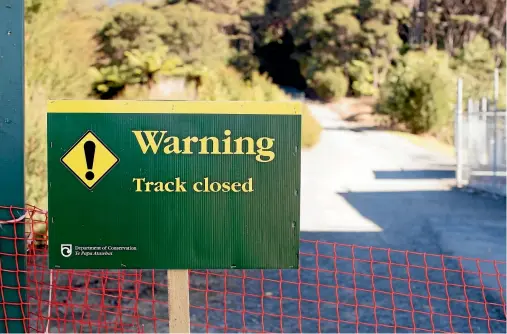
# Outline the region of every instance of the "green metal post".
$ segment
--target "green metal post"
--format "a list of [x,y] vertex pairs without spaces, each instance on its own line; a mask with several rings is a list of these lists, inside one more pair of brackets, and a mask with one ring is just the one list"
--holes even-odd
[[[18,0],[0,0],[0,7],[0,205],[23,208],[25,204],[24,187],[24,1]],[[0,225],[0,271],[1,275],[0,312],[0,333],[21,333],[26,331],[24,320],[27,316],[26,299],[26,265],[24,233],[24,221],[13,222],[10,210],[0,209],[0,221],[11,221]],[[15,210],[16,218],[23,215],[23,210]]]

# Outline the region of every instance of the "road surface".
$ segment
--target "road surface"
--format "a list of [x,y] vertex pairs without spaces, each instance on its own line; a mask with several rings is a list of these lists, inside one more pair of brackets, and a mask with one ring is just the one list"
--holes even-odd
[[402,137],[382,131],[353,131],[326,107],[315,105],[310,108],[324,128],[319,144],[313,149],[302,152],[301,230],[324,240],[415,251],[490,259],[505,260],[506,247],[505,198],[496,199],[485,194],[472,194],[454,189],[454,158],[416,145]]

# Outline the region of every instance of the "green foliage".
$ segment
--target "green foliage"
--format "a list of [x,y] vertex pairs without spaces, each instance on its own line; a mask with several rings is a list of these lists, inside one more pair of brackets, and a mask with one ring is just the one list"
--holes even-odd
[[355,57],[358,51],[358,35],[361,30],[360,25],[361,25],[356,16],[359,0],[324,0],[322,1],[312,1],[307,5],[291,14],[291,23],[289,27],[289,31],[294,38],[294,42],[297,50],[293,57],[302,64],[302,74],[307,78],[312,77],[314,72],[322,71],[328,68],[337,66]]
[[[311,1],[309,5],[302,8],[294,13],[291,18],[290,32],[294,36],[297,50],[294,56],[302,65],[302,72],[305,77],[312,78],[315,72],[324,72],[330,68],[340,66],[346,68],[345,64],[355,61],[361,61],[370,68],[365,71],[371,73],[373,86],[375,91],[383,82],[393,60],[398,57],[402,42],[398,33],[400,25],[408,17],[410,10],[404,3],[394,0],[370,1],[344,0],[323,0],[321,1]],[[363,78],[360,83],[356,83],[356,92],[358,84],[363,88],[359,90],[367,89]],[[352,76],[351,72],[345,74]],[[354,75],[358,75],[357,71]]]
[[371,67],[366,62],[359,60],[352,60],[348,65],[347,69],[352,82],[352,90],[355,96],[376,96],[378,93],[378,89],[374,85],[374,79],[373,75],[371,71]]
[[259,91],[257,100],[266,101],[277,101],[284,100],[288,98],[286,94],[278,86],[274,85],[269,77],[265,74],[259,74],[258,72],[254,72],[251,79],[248,83],[253,89]]
[[245,84],[240,74],[231,68],[223,67],[213,70],[206,68],[203,71],[200,79],[201,83],[198,89],[198,93],[199,99],[209,101],[234,100],[244,99]]
[[402,3],[391,0],[383,0],[379,1],[366,1],[362,2],[357,14],[362,18],[362,30],[360,34],[360,38],[361,50],[358,59],[368,64],[371,69],[373,89],[377,90],[384,82],[388,71],[391,66],[391,62],[399,56],[399,50],[402,45],[402,41],[398,33],[401,22],[407,15],[408,8]]
[[167,53],[177,55],[186,63],[213,64],[224,64],[231,56],[230,39],[221,29],[227,16],[209,11],[195,4],[177,3],[178,4],[164,6],[158,9],[154,9],[140,4],[127,4],[114,7],[109,16],[97,34],[97,38],[99,42],[101,57],[96,61],[103,66],[124,64],[126,60],[125,53],[135,51],[144,54],[150,52],[158,53],[162,46],[167,49]]
[[29,22],[32,20],[33,16],[37,14],[40,10],[42,5],[42,0],[23,0],[26,2],[24,3],[25,9],[25,21]]
[[[33,16],[31,22],[25,26],[26,35],[25,54],[26,74],[25,81],[28,88],[35,87],[42,87],[47,91],[50,98],[73,98],[85,96],[90,86],[90,82],[86,74],[93,61],[95,45],[92,40],[93,24],[78,17],[74,17],[68,22],[61,22],[62,12],[60,7],[49,7],[42,6],[35,17]],[[82,31],[77,36],[74,31]],[[44,5],[49,5],[50,1]]]
[[[263,14],[265,2],[265,0],[201,0],[186,0],[190,3],[197,4],[206,10],[215,12],[219,13],[232,14],[236,14],[241,13],[242,15]],[[171,0],[168,2],[179,2],[177,1]]]
[[223,67],[213,70],[205,69],[201,78],[201,84],[198,90],[198,95],[201,100],[217,101],[222,100],[227,100],[268,101],[283,100],[288,98],[282,90],[272,83],[270,79],[265,75],[254,72],[251,79],[245,81],[241,74],[232,68]]
[[458,59],[462,61],[462,65],[463,65],[469,68],[472,68],[478,72],[483,73],[492,73],[494,69],[495,65],[495,56],[493,51],[490,47],[489,43],[486,39],[479,35],[471,41],[465,45],[462,51],[461,55]]
[[165,43],[168,32],[167,23],[163,14],[140,4],[127,4],[114,7],[110,15],[97,33],[100,48],[99,50],[101,57],[98,59],[102,65],[116,65],[121,64],[124,59],[125,52],[130,50],[153,51]]
[[245,78],[250,78],[253,74],[259,67],[259,62],[256,56],[251,51],[245,50],[234,52],[229,61],[229,65],[230,65],[239,71],[244,74]]
[[180,3],[175,5],[164,7],[160,12],[165,18],[167,27],[164,39],[169,48],[169,52],[176,54],[182,58],[187,63],[195,63],[204,64],[211,66],[225,63],[232,55],[229,36],[223,31],[222,27],[229,16],[223,15],[208,11],[197,5]]
[[25,21],[28,23],[32,23],[37,17],[46,16],[49,14],[53,14],[57,13],[63,9],[67,3],[67,0],[24,0],[25,16]]
[[393,121],[404,123],[411,132],[416,134],[433,130],[448,123],[451,119],[455,86],[454,76],[449,66],[448,57],[443,53],[432,49],[427,52],[409,52],[403,58],[401,63],[389,73],[388,80],[382,89],[378,108],[381,113],[389,115]]
[[424,47],[430,45],[435,45],[453,55],[458,54],[463,47],[468,42],[475,36],[481,36],[491,42],[494,49],[499,45],[505,46],[505,0],[475,0],[472,2],[453,0],[433,0],[427,2],[428,21],[424,19],[424,15],[421,15],[411,22],[409,22],[415,39]]
[[319,97],[327,101],[338,99],[345,96],[347,92],[349,84],[347,77],[344,74],[340,67],[336,67],[322,71],[317,71],[309,81],[309,86],[313,88]]
[[153,85],[161,77],[175,77],[179,76],[184,77],[191,73],[191,67],[185,65],[181,59],[177,56],[168,54],[168,48],[165,46],[160,46],[154,51],[142,52],[138,50],[126,51],[125,58],[120,65],[113,65],[102,67],[91,67],[90,72],[93,79],[92,92],[95,95],[105,99],[116,97],[124,91],[127,85],[146,85],[150,89]]
[[302,147],[307,148],[311,147],[317,144],[320,138],[321,132],[322,132],[322,128],[319,122],[314,118],[309,109],[307,105],[303,105],[302,116]]
[[142,53],[140,50],[126,51],[127,63],[131,71],[132,80],[135,83],[152,85],[154,81],[156,81],[159,76],[163,76],[167,77],[172,76],[185,76],[190,69],[184,65],[180,57],[167,54],[168,48],[164,46],[152,52],[148,52]]
[[133,84],[136,82],[129,82],[131,71],[127,65],[123,64],[121,65],[116,65],[106,66],[101,68],[91,67],[89,71],[90,75],[93,79],[92,88],[92,93],[95,95],[105,99],[113,98],[123,91],[126,85],[130,83]]
[[490,48],[489,42],[480,36],[476,36],[473,40],[465,44],[463,49],[453,62],[453,66],[457,74],[464,79],[464,99],[472,98],[477,99],[483,96],[493,98],[493,86],[494,70],[496,66],[495,59],[497,50]]

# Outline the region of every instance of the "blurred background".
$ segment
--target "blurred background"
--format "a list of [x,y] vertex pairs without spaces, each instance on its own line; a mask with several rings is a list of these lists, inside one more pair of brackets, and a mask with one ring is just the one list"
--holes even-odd
[[[453,108],[456,98],[456,81],[458,76],[464,78],[464,98],[493,95],[493,69],[500,68],[500,106],[505,104],[505,0],[180,0],[25,0],[26,8],[27,202],[46,208],[45,99],[188,99],[211,100],[278,100],[291,98],[305,100],[310,105],[318,104],[340,119],[371,128],[394,130],[417,134],[439,147],[453,142]],[[305,110],[303,122],[303,145],[309,148],[318,144],[323,124],[315,119],[315,112]]]

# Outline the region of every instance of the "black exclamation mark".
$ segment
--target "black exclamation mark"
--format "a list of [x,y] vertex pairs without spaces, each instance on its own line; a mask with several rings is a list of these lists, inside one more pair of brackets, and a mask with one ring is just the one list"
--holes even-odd
[[91,170],[93,169],[94,158],[96,145],[93,141],[86,141],[84,145],[85,156],[86,160],[87,167],[89,171],[85,174],[86,179],[91,181],[92,180],[93,180],[95,175],[94,174]]

